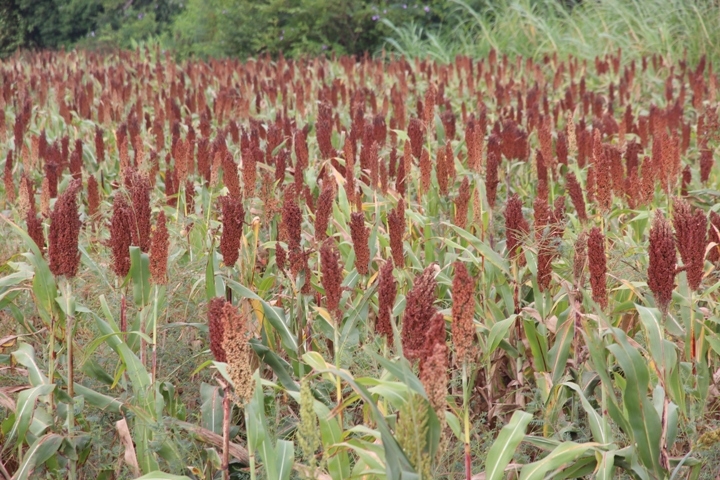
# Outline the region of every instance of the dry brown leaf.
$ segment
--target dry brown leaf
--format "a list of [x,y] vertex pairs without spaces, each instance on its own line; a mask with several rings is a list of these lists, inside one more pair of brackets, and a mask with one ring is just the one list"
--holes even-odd
[[116,429],[125,448],[124,457],[125,463],[132,469],[133,473],[136,477],[140,476],[140,470],[132,438],[125,418],[124,418],[116,422]]

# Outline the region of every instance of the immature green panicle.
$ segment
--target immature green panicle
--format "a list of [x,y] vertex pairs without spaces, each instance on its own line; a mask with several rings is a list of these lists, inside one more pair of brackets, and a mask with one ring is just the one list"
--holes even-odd
[[418,395],[411,393],[408,399],[401,407],[399,413],[396,428],[396,437],[399,444],[407,456],[415,471],[421,475],[420,479],[427,480],[431,479],[430,473],[431,459],[427,450],[427,436],[428,430],[429,410],[427,402]]
[[311,470],[314,470],[316,463],[316,453],[321,445],[321,440],[318,425],[318,420],[317,415],[314,410],[314,397],[312,391],[309,377],[304,377],[301,382],[300,395],[300,420],[297,432],[297,438],[302,454]]

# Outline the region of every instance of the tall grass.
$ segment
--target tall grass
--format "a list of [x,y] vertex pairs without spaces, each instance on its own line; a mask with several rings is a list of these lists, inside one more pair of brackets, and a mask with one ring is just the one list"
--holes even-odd
[[667,60],[676,61],[687,55],[688,61],[695,62],[705,54],[710,60],[720,57],[720,5],[710,0],[587,0],[571,7],[561,0],[485,0],[481,6],[474,8],[462,0],[448,0],[457,5],[455,20],[440,26],[434,30],[424,30],[415,25],[396,26],[385,20],[395,33],[387,41],[387,46],[404,55],[414,57],[427,57],[446,62],[459,54],[482,58],[493,48],[509,56],[520,55],[537,59],[556,53],[561,56],[573,55],[588,60],[621,49],[628,58],[638,58],[644,55],[663,54]]

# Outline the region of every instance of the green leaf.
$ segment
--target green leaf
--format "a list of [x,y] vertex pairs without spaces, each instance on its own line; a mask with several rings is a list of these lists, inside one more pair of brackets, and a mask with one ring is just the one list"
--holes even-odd
[[15,422],[5,440],[7,443],[17,435],[16,445],[19,446],[25,440],[25,436],[29,427],[34,414],[35,406],[38,397],[50,394],[55,388],[55,384],[44,384],[25,390],[19,393],[16,405]]
[[222,435],[223,419],[222,395],[219,387],[210,385],[203,382],[200,387],[201,403],[201,426],[219,435]]
[[23,463],[15,473],[12,480],[24,480],[29,478],[35,468],[42,465],[52,456],[57,452],[64,438],[59,434],[49,433],[38,439],[31,445],[24,457]]
[[420,394],[423,398],[427,399],[427,395],[422,384],[416,375],[412,371],[407,361],[404,357],[395,362],[392,361],[374,352],[370,349],[366,349],[366,352],[370,354],[382,367],[399,380],[407,385],[413,392]]
[[574,442],[564,442],[543,459],[524,466],[521,471],[520,480],[543,480],[546,473],[555,470],[572,462],[584,455],[589,449],[594,448],[598,444],[590,443],[578,444]]
[[615,476],[615,466],[614,462],[615,458],[615,451],[610,451],[608,452],[602,452],[600,461],[597,467],[595,477],[596,480],[612,480]]
[[466,240],[484,257],[491,263],[501,270],[508,278],[511,274],[507,260],[505,259],[491,248],[488,244],[482,241],[465,230],[460,228],[453,224],[445,222],[442,224],[448,226],[451,228],[459,235]]
[[491,327],[487,343],[488,346],[485,355],[489,358],[504,338],[517,317],[518,315],[514,314],[506,319],[497,322]]
[[283,315],[257,295],[244,286],[230,279],[226,279],[227,285],[241,297],[259,301],[263,307],[264,314],[272,326],[277,332],[282,340],[283,344],[289,353],[297,353],[297,345],[296,340],[289,328]]
[[664,351],[664,338],[663,329],[660,322],[661,314],[659,310],[655,308],[651,309],[641,305],[635,304],[637,310],[642,324],[645,330],[648,343],[649,350],[654,361],[664,370],[666,357]]
[[151,285],[150,281],[149,258],[147,254],[143,253],[139,247],[135,246],[130,246],[130,254],[131,264],[129,273],[133,286],[133,299],[136,306],[141,308],[148,304],[150,300],[150,291]]
[[106,395],[99,393],[78,383],[74,383],[75,394],[83,396],[88,403],[94,407],[114,413],[122,414],[127,409],[121,401]]
[[276,447],[277,474],[276,478],[279,480],[288,480],[291,476],[294,457],[294,445],[292,442],[285,440],[278,440]]
[[628,414],[628,421],[632,429],[634,439],[638,448],[638,452],[641,462],[658,476],[664,476],[664,470],[660,464],[660,444],[662,436],[662,429],[660,417],[648,397],[649,375],[646,361],[638,351],[628,343],[626,334],[621,329],[613,328],[612,331],[617,343],[607,346],[608,350],[614,355],[623,370],[627,382],[624,391],[624,404]]
[[278,378],[278,380],[286,390],[299,392],[299,386],[293,379],[290,373],[290,365],[283,359],[270,349],[264,345],[257,339],[251,339],[249,343],[255,352],[260,358],[262,362],[270,366]]
[[143,400],[151,382],[149,374],[138,358],[119,335],[113,335],[121,333],[120,332],[112,317],[104,295],[100,295],[100,299],[101,305],[106,315],[106,321],[94,314],[93,315],[99,330],[102,335],[106,336],[106,342],[121,358],[126,368],[127,373],[133,385],[133,389],[140,406],[144,405]]
[[57,296],[57,288],[55,279],[50,270],[48,265],[36,244],[23,228],[13,222],[2,214],[0,218],[10,225],[15,231],[24,241],[26,246],[31,251],[24,255],[33,266],[35,274],[33,280],[33,293],[38,307],[38,311],[48,325],[55,307],[55,299]]
[[531,414],[521,411],[515,411],[509,423],[502,428],[497,438],[488,452],[485,468],[485,478],[488,480],[501,480],[504,476],[504,471],[512,458],[517,447],[524,437],[526,428],[533,417]]
[[18,344],[17,349],[12,354],[16,362],[26,368],[31,385],[36,386],[47,384],[50,382],[36,363],[34,348],[30,345],[22,342]]
[[137,478],[136,480],[193,480],[189,477],[180,475],[175,475],[166,473],[159,471],[154,471],[147,474]]
[[206,294],[206,299],[208,302],[217,296],[215,286],[215,276],[213,256],[212,250],[208,256],[208,262],[206,268],[205,282]]
[[576,384],[571,382],[567,382],[562,384],[562,385],[575,391],[579,396],[588,419],[590,429],[596,442],[603,444],[608,444],[613,441],[609,424],[608,424],[606,419],[597,412],[592,406],[584,394],[583,390]]
[[565,373],[567,366],[567,360],[569,356],[571,346],[575,331],[573,318],[568,317],[558,328],[555,336],[555,340],[553,346],[549,351],[550,369],[553,383],[559,382]]
[[[392,480],[410,479],[418,477],[406,456],[398,444],[384,418],[373,400],[371,395],[365,388],[358,384],[355,380],[348,372],[331,367],[319,371],[319,373],[331,373],[346,381],[353,389],[365,402],[372,412],[374,419],[381,434],[382,442],[385,450],[387,474],[388,478]],[[303,359],[308,355],[306,354]]]

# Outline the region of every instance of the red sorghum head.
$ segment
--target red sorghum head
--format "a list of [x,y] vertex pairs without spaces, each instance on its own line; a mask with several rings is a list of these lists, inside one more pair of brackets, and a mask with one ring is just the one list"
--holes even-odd
[[325,290],[326,304],[328,310],[333,313],[338,310],[340,299],[342,292],[342,266],[340,263],[340,255],[333,239],[328,237],[323,243],[320,249],[321,270],[322,276],[322,283]]
[[242,228],[244,220],[244,210],[241,198],[226,195],[220,198],[220,204],[222,216],[223,229],[219,246],[223,259],[224,264],[230,267],[234,266],[239,257],[239,252],[242,234]]
[[375,329],[377,334],[385,335],[390,344],[393,339],[393,331],[391,322],[392,312],[395,301],[397,289],[395,280],[393,276],[393,265],[392,258],[389,258],[381,268],[379,275],[378,296],[378,315]]
[[460,186],[458,195],[455,201],[455,213],[454,224],[460,228],[465,229],[467,224],[468,208],[471,194],[470,191],[470,187],[469,178],[466,176],[463,180]]
[[472,356],[471,348],[475,337],[475,329],[473,321],[475,309],[475,282],[468,272],[464,264],[458,261],[454,263],[455,271],[452,287],[452,336],[459,364],[465,360],[470,360]]
[[658,307],[665,313],[671,300],[674,287],[674,279],[676,271],[676,257],[675,242],[670,224],[665,218],[660,211],[657,211],[650,231],[649,244],[648,286],[653,293]]
[[226,303],[225,299],[217,297],[211,300],[208,305],[208,323],[210,342],[210,349],[216,361],[221,362],[226,362],[226,355],[223,347],[224,335],[224,320],[223,310]]
[[113,206],[113,212],[110,225],[110,242],[113,260],[112,266],[113,270],[118,277],[123,278],[128,274],[130,267],[130,254],[129,249],[132,244],[132,227],[133,221],[131,208],[129,206],[124,193],[118,190],[115,194]]
[[56,276],[64,275],[69,278],[76,275],[80,260],[80,255],[78,247],[79,234],[81,226],[77,205],[77,193],[81,190],[82,185],[80,180],[73,180],[67,189],[58,199],[50,216],[50,225],[48,243],[49,266],[52,273]]
[[517,194],[513,194],[507,201],[505,212],[506,247],[511,259],[518,259],[521,265],[525,263],[525,258],[522,252],[522,237],[527,234],[529,230],[529,224],[525,219],[522,212],[522,202]]
[[677,245],[684,265],[689,286],[694,291],[698,290],[702,281],[705,253],[707,245],[707,218],[702,210],[698,209],[693,210],[688,202],[682,199],[675,198],[673,202],[673,222],[675,230]]
[[405,233],[405,202],[401,197],[396,207],[396,208],[390,211],[387,215],[391,250],[395,265],[401,268],[404,266],[403,238]]
[[300,248],[301,236],[302,213],[297,203],[297,197],[294,186],[290,185],[286,189],[283,202],[282,213],[281,227],[290,251],[296,250]]
[[583,223],[587,221],[586,207],[585,204],[582,188],[573,172],[571,172],[566,175],[567,192],[570,197],[579,219]]
[[370,229],[365,226],[365,216],[363,212],[353,212],[351,215],[350,230],[355,256],[355,267],[360,275],[367,275],[369,271],[370,254],[369,249],[369,237]]
[[169,242],[169,237],[166,222],[165,214],[162,210],[158,216],[155,230],[152,236],[152,240],[150,252],[150,270],[152,278],[157,284],[163,284],[167,283],[167,266]]
[[416,278],[412,288],[408,293],[406,299],[406,305],[402,321],[402,345],[404,356],[411,361],[421,358],[425,353],[425,337],[430,325],[431,320],[437,311],[434,306],[436,285],[435,276],[438,269],[438,265],[434,264],[426,268],[422,274]]
[[315,241],[322,242],[327,236],[327,231],[335,198],[335,194],[334,185],[329,174],[323,181],[322,189],[318,199],[317,207],[315,213]]
[[599,228],[595,227],[590,230],[588,241],[588,262],[590,273],[590,280],[593,300],[599,304],[604,310],[608,303],[606,287],[606,265],[607,261],[605,253],[605,237]]

